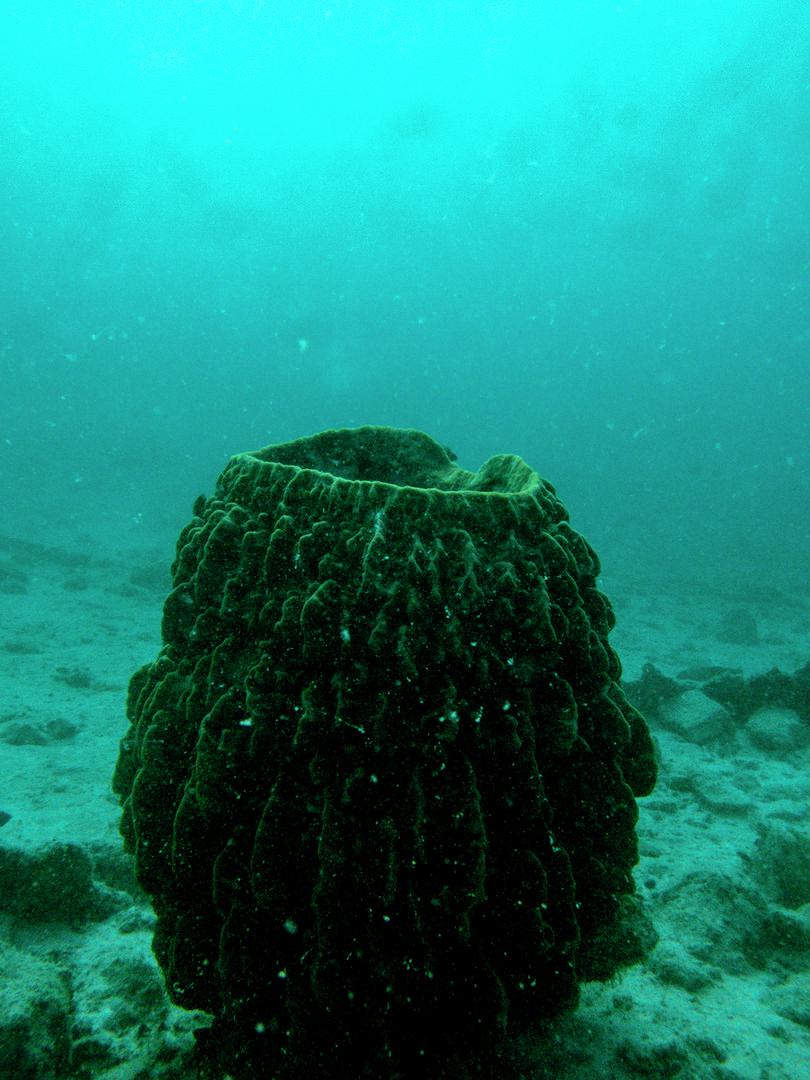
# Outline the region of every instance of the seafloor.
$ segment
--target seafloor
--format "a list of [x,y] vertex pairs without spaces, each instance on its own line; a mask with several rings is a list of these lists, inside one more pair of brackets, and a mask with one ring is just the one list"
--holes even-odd
[[[676,683],[660,683],[649,667],[641,691],[660,752],[660,779],[654,794],[640,802],[638,887],[660,938],[647,961],[610,983],[585,986],[580,1008],[527,1052],[528,1078],[663,1077],[772,1080],[810,1076],[810,719],[808,697],[734,709],[707,692],[731,668],[747,678],[777,668],[792,674],[810,661],[810,596],[748,580],[718,583],[614,576],[604,583],[620,620],[612,638],[632,683],[651,665]],[[167,553],[138,545],[103,548],[96,538],[46,545],[0,535],[0,1080],[191,1078],[188,1057],[193,1028],[202,1021],[170,1006],[150,950],[151,913],[136,889],[117,834],[118,809],[109,782],[125,723],[122,704],[130,673],[157,653],[162,600],[168,587]]]

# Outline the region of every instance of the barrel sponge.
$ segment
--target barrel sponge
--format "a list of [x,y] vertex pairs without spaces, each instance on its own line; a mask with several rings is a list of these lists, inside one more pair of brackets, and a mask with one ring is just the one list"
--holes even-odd
[[651,791],[656,771],[647,724],[621,693],[619,660],[608,642],[613,610],[596,585],[599,560],[573,528],[554,490],[517,456],[497,455],[474,474],[457,466],[450,453],[419,431],[366,427],[332,431],[236,456],[226,465],[212,498],[200,497],[179,539],[158,657],[133,675],[114,787],[123,804],[122,833],[157,914],[154,950],[176,1003],[214,1014],[202,1057],[238,1080],[358,1077],[397,1078],[506,1076],[507,1045],[575,1004],[582,980],[610,977],[625,959],[606,949],[634,897],[636,797]]

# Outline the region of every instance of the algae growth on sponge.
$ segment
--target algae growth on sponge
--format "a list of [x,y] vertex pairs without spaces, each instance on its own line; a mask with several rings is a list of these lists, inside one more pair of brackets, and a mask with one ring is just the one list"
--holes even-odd
[[159,656],[131,678],[127,730],[113,781],[123,804],[122,833],[157,915],[154,949],[175,1002],[213,1014],[212,1037],[202,1042],[204,1059],[241,1080],[257,1078],[507,1076],[510,1040],[576,1004],[580,981],[608,977],[637,954],[615,948],[633,911],[636,801],[654,786],[655,766],[646,723],[621,693],[619,662],[608,641],[613,611],[597,587],[598,557],[572,526],[553,488],[518,457],[500,454],[473,473],[457,466],[448,451],[420,431],[369,427],[331,431],[237,456],[226,465],[212,498],[199,498],[178,543]]

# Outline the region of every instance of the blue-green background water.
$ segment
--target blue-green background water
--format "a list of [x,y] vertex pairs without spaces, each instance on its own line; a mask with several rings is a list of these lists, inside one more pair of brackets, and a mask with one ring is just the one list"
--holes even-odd
[[6,3],[0,47],[0,374],[0,509],[5,533],[50,537],[70,533],[168,544],[229,454],[332,426],[380,423],[424,428],[475,468],[492,453],[516,451],[552,481],[609,568],[688,576],[738,575],[743,583],[805,576],[810,569],[810,9],[805,0],[686,0],[437,2],[184,0]]

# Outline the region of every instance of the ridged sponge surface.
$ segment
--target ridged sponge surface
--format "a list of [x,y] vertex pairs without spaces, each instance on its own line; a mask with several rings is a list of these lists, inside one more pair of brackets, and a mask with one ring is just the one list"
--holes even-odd
[[555,491],[518,457],[495,456],[475,474],[457,467],[448,452],[421,432],[372,427],[333,431],[237,456],[226,466],[212,498],[197,500],[193,519],[180,535],[158,658],[132,676],[128,705],[130,727],[122,743],[113,786],[123,802],[122,831],[158,917],[154,948],[174,1001],[215,1016],[206,1054],[224,1074],[248,1078],[501,1076],[496,1063],[506,1040],[575,1005],[580,980],[611,975],[622,961],[610,947],[634,889],[636,802],[654,784],[655,766],[645,722],[621,694],[619,661],[608,643],[613,611],[595,584],[599,565],[591,548],[571,527]]

